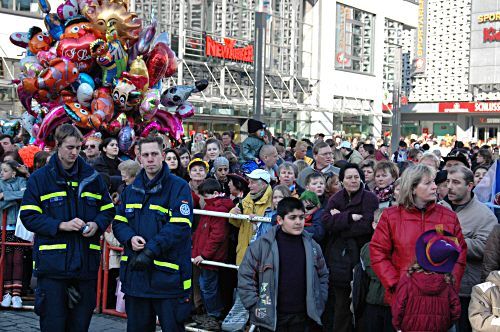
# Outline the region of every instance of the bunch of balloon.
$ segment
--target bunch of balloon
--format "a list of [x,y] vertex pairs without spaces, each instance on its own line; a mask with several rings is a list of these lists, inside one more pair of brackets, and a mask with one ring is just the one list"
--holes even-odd
[[192,86],[175,86],[162,89],[162,80],[176,74],[178,59],[170,47],[168,33],[157,33],[157,23],[154,18],[150,24],[144,24],[137,14],[128,10],[126,0],[66,0],[52,13],[48,0],[39,0],[39,5],[44,15],[45,31],[38,27],[33,27],[26,32],[15,32],[9,37],[12,43],[26,50],[26,57],[20,61],[20,76],[15,81],[19,98],[26,112],[22,116],[21,124],[30,134],[35,144],[41,147],[54,145],[53,134],[56,127],[64,123],[73,123],[87,136],[97,133],[104,137],[117,137],[122,153],[127,153],[135,138],[144,137],[154,132],[168,134],[173,140],[179,140],[183,134],[182,120],[196,113],[194,107],[187,100],[192,93],[200,92],[208,86],[208,80],[196,81]]

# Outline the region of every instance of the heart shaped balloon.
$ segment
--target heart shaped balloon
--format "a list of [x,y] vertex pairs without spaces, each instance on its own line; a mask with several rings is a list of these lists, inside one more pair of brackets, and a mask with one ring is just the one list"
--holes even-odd
[[94,59],[90,53],[90,44],[97,39],[96,36],[90,33],[87,33],[81,37],[77,38],[65,38],[60,40],[56,50],[59,57],[64,57],[68,59],[72,62],[76,64],[80,72],[90,72],[91,69],[94,63]]
[[147,60],[147,66],[149,77],[149,86],[152,87],[164,77],[169,65],[168,50],[168,46],[161,42],[155,45],[152,51],[151,51]]
[[164,77],[170,77],[174,75],[177,71],[178,65],[177,58],[175,53],[171,48],[167,46],[168,60],[168,64],[167,69],[165,73]]

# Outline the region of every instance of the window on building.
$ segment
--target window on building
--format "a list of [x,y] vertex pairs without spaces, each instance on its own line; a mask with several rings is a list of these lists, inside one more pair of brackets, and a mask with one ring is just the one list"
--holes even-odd
[[374,28],[375,15],[364,11],[341,4],[337,4],[336,37],[336,51],[335,68],[365,73],[373,73]]
[[34,14],[40,14],[38,2],[37,0],[1,0],[1,8],[6,9],[19,11],[30,12]]
[[0,59],[0,78],[5,78],[5,76],[4,63],[2,59]]

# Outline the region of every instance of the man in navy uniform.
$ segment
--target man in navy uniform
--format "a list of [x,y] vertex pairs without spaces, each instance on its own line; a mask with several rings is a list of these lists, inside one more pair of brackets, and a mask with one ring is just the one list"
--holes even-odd
[[121,259],[120,277],[122,289],[126,296],[127,331],[154,331],[157,315],[163,331],[175,332],[184,330],[184,322],[190,316],[191,306],[189,298],[191,286],[191,246],[192,202],[191,191],[186,181],[172,174],[164,161],[165,155],[162,151],[163,140],[159,137],[149,137],[139,141],[139,159],[143,167],[132,185],[126,187],[122,195],[122,203],[118,205],[113,227],[114,236],[124,245],[124,253]]
[[36,234],[33,248],[34,268],[34,275],[39,278],[35,296],[35,311],[40,317],[40,328],[42,332],[88,331],[91,319],[96,303],[96,292],[97,278],[101,255],[100,236],[107,228],[115,215],[115,210],[104,182],[100,175],[79,156],[83,140],[83,136],[77,128],[68,124],[56,128],[55,137],[57,150],[47,165],[33,173],[29,178],[20,209],[20,218],[26,228]]

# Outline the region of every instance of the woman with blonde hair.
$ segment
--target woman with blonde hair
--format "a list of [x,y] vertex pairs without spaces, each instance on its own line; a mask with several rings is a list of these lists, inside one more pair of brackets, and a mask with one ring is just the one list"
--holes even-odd
[[456,265],[452,273],[455,279],[455,287],[457,292],[465,269],[466,255],[466,245],[457,216],[454,212],[436,203],[436,184],[434,183],[435,171],[427,165],[420,164],[409,168],[402,174],[398,201],[398,205],[387,208],[383,212],[370,244],[370,256],[373,269],[379,278],[385,290],[385,299],[387,303],[392,304],[395,291],[400,278],[415,261],[415,245],[417,240],[422,233],[431,230],[446,231],[458,239],[461,252]]

